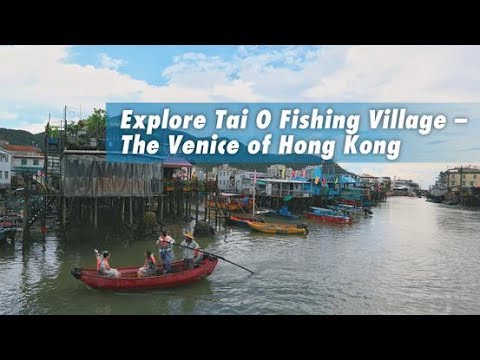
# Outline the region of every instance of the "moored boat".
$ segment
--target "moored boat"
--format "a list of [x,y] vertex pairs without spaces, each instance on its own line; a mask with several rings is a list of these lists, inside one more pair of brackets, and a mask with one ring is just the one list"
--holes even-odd
[[305,216],[312,219],[317,220],[325,221],[335,223],[351,223],[352,221],[352,217],[348,216],[340,215],[332,213],[312,212],[307,212],[306,211]]
[[227,218],[227,223],[231,225],[236,225],[248,227],[248,223],[251,222],[263,222],[252,218],[247,218],[234,216],[230,216],[228,217]]
[[208,206],[213,209],[217,207],[221,208],[227,211],[233,212],[240,211],[251,210],[253,206],[253,200],[247,196],[241,194],[229,193],[221,193],[217,200],[211,200],[208,202]]
[[319,214],[335,214],[336,210],[330,209],[332,208],[328,208],[316,207],[312,206],[309,208],[313,210],[311,212]]
[[183,264],[183,260],[172,263],[172,273],[164,274],[160,266],[157,268],[161,275],[144,277],[138,277],[137,273],[139,266],[133,267],[116,268],[120,273],[120,277],[116,278],[103,276],[99,275],[96,269],[88,269],[76,268],[71,271],[72,275],[87,285],[96,289],[119,290],[123,291],[143,289],[164,288],[176,287],[199,281],[209,276],[215,268],[218,262],[218,257],[205,254],[201,263],[192,269],[186,269]]
[[266,216],[276,216],[288,218],[293,219],[298,219],[298,216],[297,216],[293,214],[289,211],[287,206],[283,206],[281,209],[277,210],[270,210],[265,213]]
[[8,238],[10,239],[14,239],[17,230],[13,227],[4,228],[6,227],[0,227],[0,240],[3,240]]
[[304,224],[295,225],[293,224],[266,223],[256,222],[247,222],[248,226],[253,229],[261,232],[273,234],[291,234],[308,235],[308,227]]

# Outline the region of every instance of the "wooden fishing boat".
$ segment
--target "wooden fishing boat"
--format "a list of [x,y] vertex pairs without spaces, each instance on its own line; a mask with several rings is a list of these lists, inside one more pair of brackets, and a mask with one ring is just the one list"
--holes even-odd
[[273,234],[291,234],[308,235],[308,227],[304,224],[295,225],[293,224],[266,223],[256,222],[247,222],[248,226],[253,229],[261,232]]
[[338,214],[341,214],[351,216],[356,216],[358,217],[366,215],[371,215],[374,213],[368,208],[359,208],[351,205],[339,204],[335,206],[329,206],[329,209],[331,209]]
[[234,216],[230,216],[226,218],[228,224],[233,225],[237,225],[247,227],[249,222],[264,222],[262,221],[256,220],[252,218],[247,218]]
[[321,214],[331,214],[331,215],[335,214],[336,210],[330,208],[326,208],[310,206],[311,211],[312,213]]
[[205,254],[202,263],[192,269],[186,269],[183,264],[183,260],[172,263],[172,273],[164,274],[160,266],[158,266],[158,272],[162,275],[145,277],[138,278],[137,273],[140,266],[132,267],[116,268],[120,273],[120,277],[116,278],[107,277],[99,275],[96,269],[88,269],[76,268],[70,271],[73,276],[92,288],[124,291],[141,289],[164,288],[176,287],[199,281],[209,276],[215,268],[219,258]]
[[250,197],[247,202],[245,196],[241,194],[229,193],[221,193],[217,200],[209,200],[208,205],[211,209],[215,209],[217,207],[221,208],[227,211],[233,212],[251,210],[253,206],[253,201]]
[[344,199],[339,199],[338,203],[339,202],[341,204],[350,205],[358,207],[362,207],[362,205],[361,201],[356,200]]
[[17,232],[16,228],[9,227],[9,228],[0,227],[0,240],[4,240],[8,238],[10,239],[14,239],[15,238],[16,230]]
[[288,218],[293,219],[298,219],[299,217],[291,213],[286,206],[283,206],[281,209],[277,210],[270,210],[265,213],[266,216],[275,216]]
[[348,216],[333,214],[318,212],[307,212],[306,211],[305,216],[312,219],[317,220],[325,221],[335,223],[351,223],[352,221],[352,217]]

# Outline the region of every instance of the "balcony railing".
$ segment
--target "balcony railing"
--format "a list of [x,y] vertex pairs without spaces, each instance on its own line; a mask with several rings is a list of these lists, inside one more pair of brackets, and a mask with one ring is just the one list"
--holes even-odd
[[311,191],[307,190],[281,190],[272,190],[271,192],[271,196],[280,196],[278,197],[290,196],[302,198],[307,197],[311,197],[312,195]]

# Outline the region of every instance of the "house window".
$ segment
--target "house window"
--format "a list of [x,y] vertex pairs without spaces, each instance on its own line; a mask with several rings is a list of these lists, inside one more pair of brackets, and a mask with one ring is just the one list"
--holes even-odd
[[21,165],[27,165],[27,159],[21,159]]
[[0,170],[0,179],[2,179],[2,172]]
[[452,181],[451,184],[451,186],[455,186],[455,181]]
[[7,171],[5,171],[5,179],[8,179],[9,177],[9,172]]
[[473,186],[474,184],[473,180],[471,183],[470,181],[470,186]]
[[39,163],[39,160],[38,159],[34,159],[33,161],[33,165],[37,165],[38,167]]

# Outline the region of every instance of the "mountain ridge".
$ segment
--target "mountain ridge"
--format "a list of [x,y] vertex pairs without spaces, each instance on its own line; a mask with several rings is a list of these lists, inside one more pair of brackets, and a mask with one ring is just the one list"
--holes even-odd
[[8,141],[9,144],[14,145],[26,145],[26,146],[34,144],[43,150],[44,146],[44,142],[45,132],[42,132],[37,134],[33,134],[25,130],[12,129],[4,128],[0,128],[0,140]]

